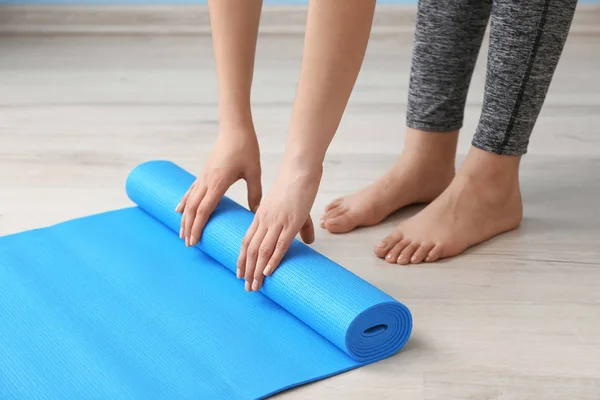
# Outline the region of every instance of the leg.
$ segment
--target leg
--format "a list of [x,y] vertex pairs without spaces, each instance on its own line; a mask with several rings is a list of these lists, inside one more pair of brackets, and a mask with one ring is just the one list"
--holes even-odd
[[495,0],[493,12],[485,98],[480,122],[472,143],[477,148],[500,155],[520,156],[526,153],[531,133],[540,112],[565,43],[571,24],[577,0],[533,0],[525,2],[514,0]]
[[458,131],[462,125],[464,109],[469,85],[491,9],[491,0],[462,0],[445,2],[443,7],[433,0],[420,0],[418,11],[409,89],[407,120],[408,129],[404,151],[391,169],[380,179],[358,192],[335,200],[327,207],[321,221],[321,226],[332,232],[339,233],[348,232],[359,226],[371,226],[379,223],[394,211],[413,203],[428,203],[437,197],[449,185],[453,178]]
[[518,227],[522,218],[522,204],[518,176],[521,155],[526,153],[530,135],[543,103],[567,36],[577,0],[535,0],[524,2],[513,0],[494,0],[486,90],[483,109],[478,128],[473,141],[473,147],[451,185],[433,202],[418,215],[400,224],[397,230],[382,242],[376,253],[390,261],[402,264],[430,261],[459,254],[467,248],[501,233]]

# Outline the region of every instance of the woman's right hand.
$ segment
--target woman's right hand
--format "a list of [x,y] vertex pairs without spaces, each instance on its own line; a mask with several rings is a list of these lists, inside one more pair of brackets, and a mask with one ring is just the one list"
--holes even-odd
[[185,240],[186,246],[195,246],[199,241],[207,221],[219,202],[230,186],[240,179],[244,179],[247,184],[249,209],[254,212],[258,208],[262,195],[260,155],[258,142],[253,128],[233,129],[222,129],[205,165],[203,172],[191,186],[181,200],[176,209],[177,213],[182,213],[180,233],[180,238]]

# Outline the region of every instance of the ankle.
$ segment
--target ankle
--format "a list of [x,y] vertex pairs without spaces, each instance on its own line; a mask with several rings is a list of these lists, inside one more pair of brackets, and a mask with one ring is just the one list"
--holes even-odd
[[454,169],[458,137],[458,131],[448,132],[430,132],[408,128],[404,143],[404,148],[403,155],[417,162],[421,161],[425,161],[430,164],[444,166],[451,165]]
[[521,156],[515,156],[499,155],[472,147],[469,152],[460,170],[460,171],[477,178],[488,180],[497,184],[504,185],[518,184],[520,162]]
[[520,157],[499,155],[487,152],[476,148],[472,148],[460,169],[457,177],[464,184],[474,188],[483,196],[495,202],[499,202],[506,201],[512,198],[520,198],[519,171]]

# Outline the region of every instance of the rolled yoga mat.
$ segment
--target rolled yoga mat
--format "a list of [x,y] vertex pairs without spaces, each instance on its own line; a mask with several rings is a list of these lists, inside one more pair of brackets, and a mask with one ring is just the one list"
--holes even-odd
[[295,241],[274,274],[266,279],[261,292],[245,293],[244,282],[235,277],[236,262],[243,236],[253,220],[253,214],[226,197],[222,199],[207,224],[199,245],[187,249],[178,235],[181,217],[173,210],[195,177],[171,162],[151,161],[134,168],[126,182],[127,195],[137,206],[86,217],[45,228],[0,237],[0,399],[260,399],[301,384],[321,379],[392,356],[402,348],[411,334],[412,320],[409,310],[399,302],[299,241]]

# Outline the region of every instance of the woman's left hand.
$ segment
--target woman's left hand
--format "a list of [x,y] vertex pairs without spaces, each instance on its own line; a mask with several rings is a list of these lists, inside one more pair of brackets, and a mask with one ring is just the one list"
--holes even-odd
[[237,264],[237,278],[246,278],[245,291],[255,291],[260,290],[265,276],[271,275],[279,265],[298,232],[303,240],[307,245],[314,241],[314,226],[309,214],[317,193],[322,173],[322,165],[310,170],[287,165],[283,166],[273,186],[258,208],[253,221],[244,238]]

